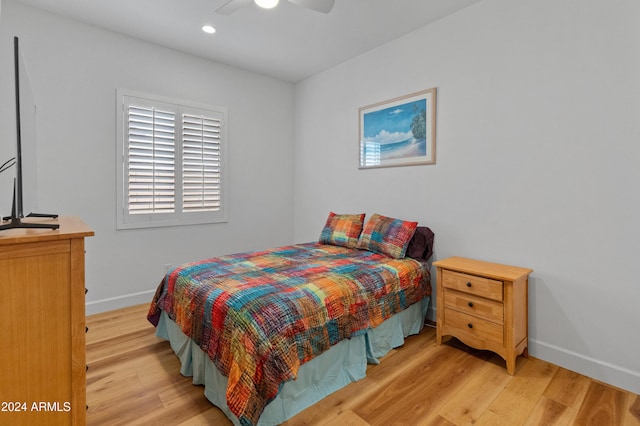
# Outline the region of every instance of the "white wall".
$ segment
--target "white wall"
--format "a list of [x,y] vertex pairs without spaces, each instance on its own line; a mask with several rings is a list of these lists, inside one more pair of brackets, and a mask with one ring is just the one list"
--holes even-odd
[[[316,238],[329,211],[378,213],[411,220],[430,226],[436,234],[435,260],[457,255],[533,268],[529,292],[530,354],[640,394],[640,342],[638,338],[640,286],[636,267],[640,253],[640,225],[637,218],[640,205],[640,119],[640,3],[635,0],[485,0],[462,11],[297,84],[295,100],[295,240]],[[364,170],[358,170],[358,107],[432,87],[438,87],[437,160],[436,165]]]
[[[95,230],[95,237],[87,239],[86,274],[88,313],[149,301],[164,273],[164,266],[218,255],[291,243],[293,214],[293,85],[177,52],[63,18],[5,0],[2,5],[0,36],[0,62],[2,77],[0,85],[0,161],[13,155],[15,136],[13,85],[13,35],[19,36],[28,68],[37,110],[39,200],[37,205],[41,211],[80,216]],[[215,225],[116,231],[115,189],[116,179],[116,91],[118,87],[206,104],[227,107],[229,112],[229,223]],[[12,172],[0,174],[0,212],[5,215],[10,212]]]

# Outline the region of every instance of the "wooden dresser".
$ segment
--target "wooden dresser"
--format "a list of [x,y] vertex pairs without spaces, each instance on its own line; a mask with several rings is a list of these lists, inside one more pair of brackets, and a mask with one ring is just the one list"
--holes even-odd
[[432,263],[437,267],[437,343],[442,344],[443,336],[453,336],[471,347],[493,351],[506,360],[507,372],[512,376],[515,372],[517,355],[528,356],[528,277],[532,269],[511,266],[458,257],[452,257]]
[[86,425],[85,310],[85,289],[84,238],[95,234],[83,221],[75,217],[60,217],[56,219],[24,219],[24,222],[57,223],[61,226],[57,230],[39,229],[13,229],[0,231],[0,340],[2,360],[0,367],[0,425]]

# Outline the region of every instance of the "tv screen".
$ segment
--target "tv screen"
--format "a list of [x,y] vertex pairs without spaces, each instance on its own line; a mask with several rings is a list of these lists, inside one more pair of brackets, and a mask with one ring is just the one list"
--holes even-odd
[[[37,167],[36,108],[27,68],[21,49],[18,37],[14,37],[15,102],[16,129],[15,174],[11,216],[3,219],[0,230],[16,228],[38,228],[57,229],[59,224],[24,222],[21,220],[26,216],[57,218],[56,215],[34,213],[37,206]],[[4,223],[5,219],[8,223]]]
[[18,183],[18,187],[22,186],[22,191],[17,192],[17,215],[21,218],[37,210],[37,158],[36,153],[37,149],[36,126],[36,106],[25,61],[16,36],[14,42],[17,53],[19,94],[19,116],[20,140],[20,155],[16,155],[16,179]]

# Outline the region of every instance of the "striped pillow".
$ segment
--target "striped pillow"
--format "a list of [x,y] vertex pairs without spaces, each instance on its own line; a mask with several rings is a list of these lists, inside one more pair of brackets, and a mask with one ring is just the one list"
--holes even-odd
[[320,236],[319,242],[323,244],[327,244],[351,248],[355,248],[362,230],[364,222],[365,214],[336,214],[331,211]]
[[375,213],[366,224],[357,244],[357,248],[366,250],[382,254],[399,259],[404,258],[408,246],[411,239],[415,232],[418,223],[400,220],[383,216]]

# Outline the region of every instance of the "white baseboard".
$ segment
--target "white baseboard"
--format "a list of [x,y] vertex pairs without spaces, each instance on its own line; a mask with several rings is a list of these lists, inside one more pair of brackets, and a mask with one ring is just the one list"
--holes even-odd
[[529,353],[535,357],[603,382],[626,390],[636,394],[640,394],[640,372],[631,370],[626,368],[580,354],[560,347],[533,339],[529,339]]
[[86,315],[91,315],[127,307],[145,303],[150,303],[154,295],[156,290],[147,291],[114,297],[90,302],[87,302],[85,306],[86,311]]

